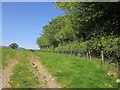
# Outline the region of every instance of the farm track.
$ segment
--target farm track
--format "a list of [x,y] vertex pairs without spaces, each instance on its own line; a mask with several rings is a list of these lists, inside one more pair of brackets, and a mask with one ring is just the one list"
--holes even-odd
[[13,73],[13,70],[14,66],[19,62],[17,61],[20,55],[19,53],[16,53],[16,57],[14,58],[8,58],[8,62],[9,61],[7,66],[3,68],[2,69],[2,88],[10,88],[9,81],[10,81],[10,77]]
[[36,88],[60,88],[60,86],[58,86],[55,80],[45,67],[41,64],[38,58],[39,57],[33,56],[29,56],[28,58],[30,65],[32,69],[33,75],[34,73],[34,76],[38,78],[38,82],[39,82],[37,86],[34,87]]
[[[35,75],[32,77],[36,77],[38,81],[38,84],[33,87],[36,88],[60,88],[60,87],[56,82],[55,80],[45,67],[41,64],[38,57],[33,55],[29,55],[31,56],[27,56],[27,59],[29,63],[29,68],[33,75]],[[0,87],[5,88],[9,88],[11,87],[9,81],[10,83],[10,78],[13,73],[14,66],[17,64],[19,64],[19,62],[18,62],[20,57],[20,53],[16,53],[16,54],[15,58],[11,58],[9,57],[7,61],[9,61],[7,66],[3,68],[0,67],[0,69],[2,73],[1,77],[0,78],[2,84],[1,84],[2,86]]]

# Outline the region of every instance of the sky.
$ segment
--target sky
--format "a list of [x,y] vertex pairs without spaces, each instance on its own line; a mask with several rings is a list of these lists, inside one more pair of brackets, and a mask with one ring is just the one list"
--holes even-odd
[[37,38],[39,37],[42,31],[42,27],[44,26],[54,18],[59,15],[63,15],[63,11],[62,13],[61,9],[54,9],[55,5],[55,3],[49,2],[3,2],[2,5],[2,46],[7,46],[11,44],[12,43],[16,43],[21,47],[28,49],[39,49],[38,45],[36,43]]

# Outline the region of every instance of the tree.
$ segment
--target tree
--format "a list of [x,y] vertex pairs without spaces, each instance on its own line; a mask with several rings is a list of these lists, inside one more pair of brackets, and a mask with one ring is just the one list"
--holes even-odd
[[18,48],[18,44],[14,43],[13,43],[9,45],[12,49],[17,49]]
[[[119,30],[118,21],[119,15],[118,13],[120,9],[120,7],[119,3],[102,3],[98,2],[98,3],[93,2],[91,3],[71,2],[57,2],[56,4],[56,8],[61,8],[65,15],[63,16],[58,16],[50,22],[45,26],[43,28],[43,33],[37,40],[39,47],[44,48],[48,48],[46,49],[53,47],[53,49],[59,52],[71,52],[86,53],[89,57],[91,60],[92,52],[97,52],[96,56],[101,53],[102,60],[102,64],[104,64],[104,55],[107,54],[108,54],[110,58],[111,56],[118,60],[119,56],[120,57],[118,48],[119,46],[118,42],[119,40],[120,33],[118,32]],[[113,54],[114,52],[114,56]]]
[[[115,37],[119,37],[120,35],[120,33],[117,32],[119,31],[118,20],[119,16],[118,11],[120,8],[119,3],[89,3],[71,2],[70,3],[64,2],[66,3],[61,2],[57,2],[57,4],[56,8],[61,8],[65,13],[66,14],[71,17],[71,21],[73,28],[75,32],[75,36],[76,36],[78,41],[80,42],[84,42],[88,40],[93,40],[93,42],[94,42],[92,46],[93,46],[93,51],[94,49],[100,52],[103,59],[102,58],[102,62],[104,62],[104,57],[103,52],[105,48],[103,42],[107,42],[107,40],[105,40],[105,38],[113,36]],[[118,46],[117,44],[113,43],[114,44],[112,48],[111,47],[107,47],[108,50]],[[113,52],[114,50],[110,51]],[[110,46],[110,43],[109,44]],[[88,48],[89,50],[89,47]]]
[[[37,43],[41,49],[42,47],[46,48],[44,47],[48,48],[53,47],[54,48],[58,47],[58,45],[61,41],[61,39],[63,40],[67,39],[62,36],[61,38],[61,34],[60,32],[63,30],[63,33],[65,31],[64,26],[65,28],[65,23],[68,21],[64,18],[66,17],[58,16],[54,19],[51,20],[53,21],[51,21],[46,25],[43,27],[43,34],[37,39]],[[64,36],[66,37],[65,34]]]

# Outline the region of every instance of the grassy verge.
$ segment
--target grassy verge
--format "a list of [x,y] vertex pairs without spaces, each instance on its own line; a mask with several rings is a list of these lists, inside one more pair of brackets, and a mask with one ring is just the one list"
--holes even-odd
[[[47,67],[48,69],[52,74],[60,85],[61,86],[67,88],[116,88],[117,86],[116,81],[115,83],[116,77],[112,77],[108,76],[107,75],[108,70],[110,70],[109,66],[105,66],[101,68],[97,67],[100,65],[99,60],[92,59],[94,60],[90,61],[85,58],[83,58],[67,55],[55,54],[53,53],[39,52],[41,53],[36,53],[34,54],[40,57],[40,59],[41,63]],[[113,69],[116,70],[116,68]]]

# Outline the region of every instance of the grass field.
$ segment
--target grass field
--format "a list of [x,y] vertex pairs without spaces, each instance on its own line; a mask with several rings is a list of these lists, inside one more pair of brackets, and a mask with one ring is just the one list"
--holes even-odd
[[14,50],[10,48],[3,48],[2,51],[2,67],[4,67],[8,65],[9,64],[8,61],[11,57],[11,60],[13,57],[14,59],[17,52],[17,50]]
[[3,66],[5,66],[10,63],[7,63],[9,59],[10,58],[14,58],[16,53],[19,53],[20,57],[19,56],[18,62],[13,69],[13,73],[10,79],[10,83],[11,87],[23,88],[27,88],[36,86],[38,82],[36,77],[32,74],[32,70],[29,67],[29,65],[27,59],[30,55],[33,55],[39,57],[40,62],[45,66],[55,79],[62,88],[117,88],[118,86],[116,83],[116,81],[117,77],[111,76],[107,76],[108,71],[110,71],[117,72],[117,68],[113,65],[106,65],[100,68],[100,60],[95,58],[93,58],[91,62],[87,59],[82,57],[77,57],[69,55],[59,54],[43,52],[35,52],[20,50],[15,50],[4,48],[3,47],[2,54],[2,62]]
[[110,70],[112,71],[116,71],[116,68],[114,66],[110,67],[109,65],[101,68],[97,67],[100,66],[100,60],[95,59],[95,58],[91,61],[87,60],[86,58],[82,58],[68,55],[63,55],[51,53],[40,52],[42,53],[38,53],[36,54],[40,57],[40,61],[41,61],[43,65],[45,65],[52,74],[56,79],[61,86],[67,88],[106,88],[117,87],[117,84],[115,83],[116,77],[113,77],[107,76],[107,72]]

